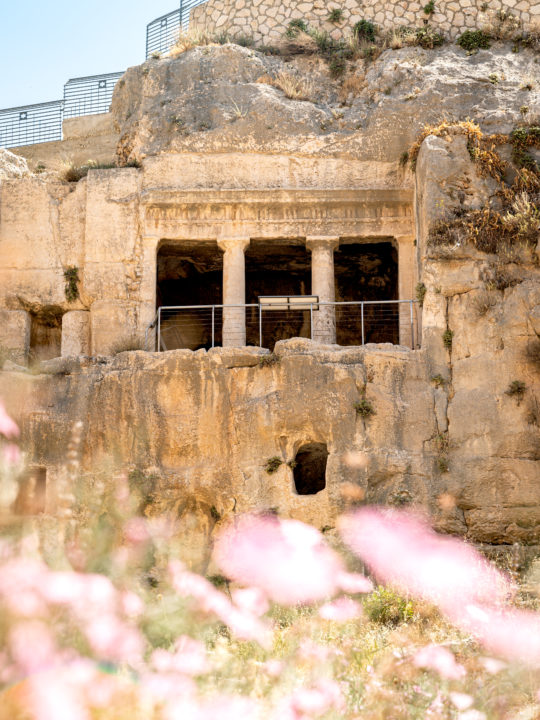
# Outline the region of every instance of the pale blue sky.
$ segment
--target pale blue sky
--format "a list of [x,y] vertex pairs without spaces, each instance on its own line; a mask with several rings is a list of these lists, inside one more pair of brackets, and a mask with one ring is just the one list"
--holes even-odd
[[143,62],[145,58],[145,38],[146,26],[150,21],[179,7],[178,0],[40,0],[0,0],[0,109],[63,98],[63,84],[70,78],[124,70],[128,67]]

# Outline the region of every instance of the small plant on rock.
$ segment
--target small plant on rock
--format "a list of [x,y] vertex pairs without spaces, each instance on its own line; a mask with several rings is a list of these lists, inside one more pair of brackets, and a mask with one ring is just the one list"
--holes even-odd
[[431,377],[431,381],[435,386],[436,387],[444,387],[444,386],[446,382],[442,375],[438,374]]
[[267,460],[264,467],[265,471],[269,474],[274,474],[279,468],[283,464],[283,460],[277,456],[273,456]]
[[426,15],[431,16],[435,11],[435,4],[434,0],[429,0],[429,2],[424,6],[423,10]]
[[453,341],[453,338],[454,334],[452,330],[448,329],[443,333],[442,337],[443,341],[444,347],[449,350],[451,350]]
[[444,473],[448,472],[449,468],[449,464],[448,460],[446,456],[440,456],[437,460],[437,466],[440,472]]
[[66,299],[70,304],[79,298],[79,290],[78,286],[79,280],[79,268],[75,266],[70,266],[65,269],[63,273],[65,284],[65,288],[64,290]]
[[279,363],[280,359],[275,353],[270,353],[267,355],[262,356],[259,360],[259,367],[271,367]]
[[424,283],[418,283],[416,286],[416,298],[420,306],[423,306],[424,301],[426,293],[427,293],[427,289]]
[[354,404],[354,408],[356,412],[356,414],[364,418],[367,418],[375,414],[375,411],[372,404],[364,395],[361,399]]
[[513,397],[516,399],[518,405],[520,405],[522,401],[526,391],[526,385],[523,381],[517,380],[513,380],[509,385],[505,392],[508,396]]
[[416,34],[416,39],[415,44],[425,49],[433,49],[442,46],[445,41],[445,36],[438,32],[430,25],[425,26],[417,29]]
[[467,30],[463,33],[462,33],[456,41],[455,43],[471,54],[478,52],[479,49],[489,49],[491,45],[491,41],[490,36],[481,30]]
[[306,22],[302,19],[295,19],[290,22],[286,31],[286,36],[292,39],[297,37],[300,32],[307,33],[308,31],[308,26]]
[[484,291],[474,298],[473,303],[475,309],[478,317],[482,317],[486,315],[489,310],[496,305],[497,301],[496,297],[493,293],[488,291]]
[[376,36],[376,26],[371,22],[367,20],[363,19],[354,25],[353,29],[353,33],[354,37],[358,40],[366,40],[370,42],[375,42]]
[[335,8],[331,9],[328,15],[328,21],[334,23],[338,23],[342,21],[343,17],[343,10],[340,8]]

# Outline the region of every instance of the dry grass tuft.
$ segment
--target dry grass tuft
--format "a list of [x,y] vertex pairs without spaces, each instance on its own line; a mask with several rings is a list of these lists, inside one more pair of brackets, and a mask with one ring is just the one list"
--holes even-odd
[[483,291],[473,300],[473,305],[478,317],[482,317],[486,315],[489,310],[497,304],[497,299],[496,295],[492,292],[488,291]]
[[186,32],[180,32],[177,40],[168,52],[168,57],[175,57],[195,47],[203,45],[215,45],[222,44],[215,35],[211,35],[205,31],[191,30]]
[[308,101],[312,99],[314,92],[313,85],[307,80],[303,78],[295,76],[289,73],[282,71],[274,77],[267,75],[260,77],[257,82],[270,85],[282,91],[288,99]]

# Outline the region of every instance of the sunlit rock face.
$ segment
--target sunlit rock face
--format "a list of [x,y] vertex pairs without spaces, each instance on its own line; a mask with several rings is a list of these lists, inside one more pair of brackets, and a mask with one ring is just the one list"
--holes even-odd
[[[216,528],[244,510],[271,510],[330,529],[350,499],[427,509],[438,529],[494,546],[540,545],[539,468],[540,452],[539,417],[540,289],[537,251],[531,244],[504,256],[481,252],[461,240],[436,249],[429,242],[432,227],[455,212],[500,206],[499,183],[479,172],[462,131],[424,139],[413,174],[400,160],[427,121],[472,117],[486,133],[509,133],[522,119],[526,103],[528,123],[539,122],[539,97],[536,61],[532,52],[500,45],[472,56],[451,45],[430,52],[415,47],[385,52],[370,65],[360,61],[348,71],[349,84],[331,78],[326,61],[314,56],[283,58],[232,45],[200,47],[130,69],[116,88],[112,111],[119,136],[118,161],[142,166],[95,170],[75,185],[51,173],[27,177],[25,165],[8,153],[0,161],[7,174],[0,187],[0,345],[9,349],[0,378],[0,395],[22,428],[22,445],[39,484],[40,509],[46,486],[43,525],[110,496],[122,473],[146,491],[141,511],[148,515],[170,515],[179,522],[178,539],[197,567],[204,565]],[[166,353],[120,352],[134,337],[141,341],[159,305],[218,304],[223,300],[225,254],[229,245],[243,262],[230,267],[231,276],[245,278],[245,302],[255,304],[260,295],[302,295],[312,292],[313,253],[320,242],[333,249],[334,290],[337,301],[415,299],[418,285],[423,306],[415,305],[413,337],[401,312],[372,331],[366,309],[366,346],[359,347],[359,329],[338,321],[335,346],[312,342],[304,317],[290,322],[267,319],[260,350],[256,312],[246,313],[246,347],[212,349],[208,324],[187,323],[176,349]],[[82,422],[80,459],[81,491],[76,504],[67,460],[74,424]],[[267,80],[284,71],[311,84],[307,100],[292,100]],[[6,513],[39,506],[13,487]],[[77,269],[77,297],[68,297],[66,271]],[[509,161],[509,146],[500,149]]]

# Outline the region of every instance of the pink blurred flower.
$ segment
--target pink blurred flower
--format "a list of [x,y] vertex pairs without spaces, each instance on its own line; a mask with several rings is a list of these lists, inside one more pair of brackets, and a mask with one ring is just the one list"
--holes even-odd
[[464,693],[456,692],[451,692],[449,696],[451,701],[458,710],[466,710],[471,707],[474,701],[470,695]]
[[243,589],[236,589],[231,592],[232,600],[239,609],[252,613],[254,615],[259,617],[265,614],[269,609],[269,603],[264,593],[259,588],[245,588]]
[[284,663],[275,659],[271,659],[262,664],[262,669],[271,677],[276,678],[280,676],[283,671],[284,667]]
[[15,465],[19,463],[21,458],[21,454],[18,446],[12,443],[7,443],[3,449],[3,454],[4,462],[9,465]]
[[83,690],[78,683],[72,682],[68,671],[64,669],[32,676],[29,680],[30,704],[33,714],[33,720],[91,720],[86,704]]
[[121,598],[121,607],[126,616],[135,618],[140,616],[144,611],[144,604],[140,597],[134,593],[129,591],[127,591],[122,593]]
[[425,521],[403,511],[362,508],[353,513],[342,517],[340,521],[340,531],[346,543],[361,557],[365,560],[379,578],[385,582],[396,585],[405,591],[428,600],[437,604],[453,618],[459,617],[466,605],[486,601],[490,603],[505,600],[512,588],[508,578],[488,563],[474,550],[461,541],[435,534]]
[[358,573],[351,573],[343,572],[338,574],[338,582],[340,589],[347,593],[353,594],[373,592],[374,587],[372,581],[363,575]]
[[124,526],[124,536],[127,541],[135,545],[148,542],[151,538],[147,524],[145,519],[141,517],[133,517],[126,522]]
[[329,680],[321,680],[317,685],[311,688],[300,688],[294,691],[290,699],[290,703],[293,710],[297,713],[306,715],[310,717],[319,717],[332,709],[339,710],[343,708],[344,702],[340,687],[337,683]]
[[520,661],[539,666],[540,662],[540,614],[526,610],[493,608],[486,605],[480,607],[469,604],[459,618],[459,625],[468,632],[472,633],[483,645],[491,651],[508,659]]
[[246,585],[253,585],[261,589],[274,601],[286,605],[315,601],[334,595],[338,586],[338,576],[344,569],[341,559],[325,544],[321,534],[314,528],[294,520],[282,520],[276,517],[247,515],[242,517],[233,525],[223,531],[216,542],[215,557],[218,565],[227,576]]
[[56,663],[56,644],[50,631],[44,623],[35,620],[19,622],[12,627],[9,632],[9,648],[12,657],[23,676],[30,675],[48,669]]
[[4,406],[0,400],[0,434],[9,439],[19,437],[20,433],[19,427],[17,425],[11,418],[7,413]]
[[319,614],[323,619],[340,622],[346,622],[357,618],[361,616],[362,610],[359,604],[350,598],[343,597],[324,605],[319,610]]
[[94,652],[103,659],[131,664],[137,664],[144,649],[143,638],[136,629],[125,624],[113,615],[101,614],[95,616],[85,625],[84,630]]
[[173,672],[182,674],[195,676],[200,675],[208,671],[209,666],[204,645],[201,643],[187,636],[182,636],[176,640],[174,652],[169,652],[162,649],[155,650],[152,654],[152,664],[158,672]]
[[183,597],[192,597],[198,601],[197,606],[201,611],[214,614],[231,629],[236,636],[242,639],[255,640],[264,646],[268,646],[271,640],[268,626],[253,614],[235,607],[225,595],[219,591],[206,579],[189,571],[178,561],[172,561],[169,566],[173,585],[177,593]]
[[466,671],[464,667],[456,662],[454,655],[448,649],[438,645],[429,645],[418,651],[414,656],[413,661],[416,667],[425,668],[436,671],[443,677],[449,679],[460,679],[466,675]]

